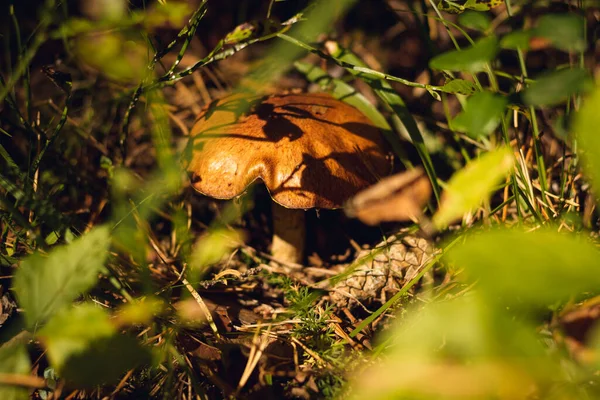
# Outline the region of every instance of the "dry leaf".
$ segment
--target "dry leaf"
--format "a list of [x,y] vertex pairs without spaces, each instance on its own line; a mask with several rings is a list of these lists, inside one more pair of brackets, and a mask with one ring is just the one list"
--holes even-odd
[[431,186],[429,180],[420,167],[412,170],[391,176],[383,179],[376,184],[360,192],[348,201],[345,210],[348,216],[357,218],[366,224],[373,225],[383,222],[416,220],[421,217],[422,209],[431,196]]

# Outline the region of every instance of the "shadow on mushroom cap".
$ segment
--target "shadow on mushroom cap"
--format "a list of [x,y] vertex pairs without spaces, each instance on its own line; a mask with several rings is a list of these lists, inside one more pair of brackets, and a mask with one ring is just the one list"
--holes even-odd
[[350,197],[389,172],[390,164],[386,156],[385,143],[378,129],[360,111],[326,94],[290,94],[261,97],[242,96],[238,94],[213,102],[202,112],[192,130],[185,156],[186,167],[191,175],[193,188],[204,194],[218,199],[230,199],[243,193],[245,189],[257,179],[262,179],[275,202],[289,208],[338,208]]

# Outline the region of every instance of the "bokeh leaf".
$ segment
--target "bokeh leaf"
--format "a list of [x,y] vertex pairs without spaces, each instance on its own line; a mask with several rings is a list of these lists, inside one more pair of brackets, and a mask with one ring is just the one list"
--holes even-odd
[[88,290],[96,283],[99,272],[105,261],[110,240],[109,230],[105,227],[98,227],[68,245],[56,248],[46,257],[38,253],[29,257],[22,262],[14,277],[14,288],[20,306],[24,309],[26,324],[31,327],[43,322],[61,308],[70,303],[80,295]]
[[491,24],[491,20],[490,16],[486,13],[473,11],[467,11],[460,15],[458,19],[459,23],[463,26],[474,30],[483,31],[487,29]]
[[477,282],[479,290],[492,301],[498,301],[501,305],[533,307],[546,306],[586,293],[600,293],[600,252],[591,242],[576,235],[560,233],[550,229],[541,229],[531,232],[524,229],[497,228],[488,231],[475,233],[467,237],[464,242],[453,247],[445,256],[448,261],[464,269],[464,276],[471,282]]
[[550,106],[557,105],[567,100],[570,96],[584,92],[590,86],[592,81],[589,73],[583,69],[576,68],[574,69],[565,69],[546,73],[536,79],[523,93],[523,99],[526,104],[536,106]]
[[439,70],[464,71],[475,72],[482,71],[487,63],[494,59],[499,49],[498,40],[495,36],[489,36],[475,42],[473,46],[460,50],[455,50],[444,53],[433,58],[429,64],[431,68]]
[[[30,362],[28,354],[24,345],[22,344],[10,345],[6,345],[0,346],[0,374],[30,374]],[[5,400],[24,400],[29,399],[29,390],[23,387],[4,385],[0,384],[0,399]]]
[[485,91],[474,94],[468,99],[464,110],[452,120],[451,125],[453,129],[466,133],[471,137],[476,138],[483,136],[488,136],[493,133],[499,124],[508,101],[504,96]]
[[514,163],[514,157],[510,149],[504,147],[485,154],[456,173],[450,180],[443,194],[439,210],[433,217],[433,223],[438,229],[442,229],[465,213],[479,206],[483,200],[488,197],[496,185],[512,170]]
[[584,51],[587,45],[585,38],[585,23],[584,18],[578,15],[565,13],[566,14],[550,14],[541,16],[537,26],[532,32],[535,37],[540,37],[546,39],[559,49],[567,51]]
[[596,87],[593,93],[585,99],[583,105],[580,110],[576,115],[573,126],[573,130],[578,140],[583,151],[581,152],[584,163],[584,169],[587,176],[591,181],[596,198],[600,199],[600,135],[597,133],[600,126],[600,87]]
[[510,49],[515,50],[519,49],[523,50],[527,50],[530,45],[531,35],[532,35],[531,31],[516,30],[507,34],[501,38],[500,43],[500,47],[506,49]]
[[102,308],[89,303],[76,306],[70,309],[66,309],[55,315],[39,333],[40,338],[46,347],[51,364],[58,371],[60,376],[64,378],[72,384],[79,387],[89,387],[97,384],[114,382],[127,370],[149,360],[149,354],[134,338],[118,333],[116,327],[110,320],[108,315]]
[[389,337],[384,359],[353,378],[352,399],[388,399],[479,399],[524,399],[540,376],[555,376],[558,368],[546,354],[532,326],[513,319],[503,311],[490,307],[473,290],[469,295],[442,302],[435,302],[408,312],[398,325],[388,333]]

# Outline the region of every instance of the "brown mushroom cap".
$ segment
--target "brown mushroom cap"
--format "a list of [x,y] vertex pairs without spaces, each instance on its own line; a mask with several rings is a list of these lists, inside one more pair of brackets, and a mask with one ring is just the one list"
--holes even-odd
[[189,162],[187,169],[191,174],[193,187],[198,191],[213,198],[228,199],[238,196],[253,182],[259,178],[264,182],[274,201],[288,208],[338,208],[350,197],[388,173],[389,163],[386,157],[385,144],[379,130],[357,109],[326,94],[286,94],[265,97],[233,95],[212,103],[204,109],[191,131],[191,138],[188,147]]

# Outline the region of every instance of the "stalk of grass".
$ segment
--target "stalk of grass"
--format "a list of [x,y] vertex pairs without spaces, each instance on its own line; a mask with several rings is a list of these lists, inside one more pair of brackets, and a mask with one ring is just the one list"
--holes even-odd
[[[548,187],[546,172],[545,162],[543,158],[538,122],[534,106],[529,106],[529,112],[530,120],[533,132],[534,150],[538,169],[538,173],[542,195],[542,199],[545,204],[548,204],[548,200],[546,194]],[[528,79],[528,73],[523,52],[522,49],[518,48],[517,52],[519,63],[523,79]],[[506,0],[506,7],[509,18],[513,19],[513,12],[510,0]]]

